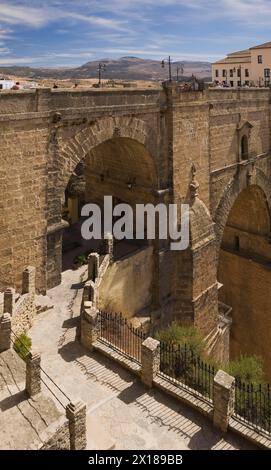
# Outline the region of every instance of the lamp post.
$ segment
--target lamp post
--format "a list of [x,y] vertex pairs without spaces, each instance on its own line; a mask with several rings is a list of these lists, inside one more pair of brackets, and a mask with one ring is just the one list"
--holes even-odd
[[169,79],[170,83],[172,81],[171,64],[171,58],[169,55],[168,59],[163,59],[161,62],[161,67],[164,68],[165,68],[165,64],[168,63],[168,69]]
[[102,63],[99,63],[98,68],[98,84],[99,88],[101,85],[101,81],[102,73],[105,69],[106,67],[106,65]]
[[[236,68],[235,66],[233,70],[235,72],[237,72],[237,78],[239,78],[240,78],[240,87],[242,87],[242,75],[241,77],[242,69],[241,64]],[[240,72],[239,77],[238,76],[238,70],[240,70]]]

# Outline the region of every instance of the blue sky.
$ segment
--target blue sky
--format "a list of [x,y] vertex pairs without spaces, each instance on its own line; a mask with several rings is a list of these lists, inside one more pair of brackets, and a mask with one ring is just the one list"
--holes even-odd
[[37,0],[0,0],[0,65],[61,66],[78,66],[90,60],[105,58],[116,58],[128,55],[159,60],[170,54],[174,60],[192,60],[213,61],[223,56],[228,52],[245,48],[271,40],[271,0],[58,0],[41,1]]

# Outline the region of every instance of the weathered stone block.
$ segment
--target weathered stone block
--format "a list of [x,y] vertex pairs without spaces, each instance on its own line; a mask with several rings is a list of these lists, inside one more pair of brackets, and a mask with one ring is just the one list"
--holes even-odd
[[30,397],[34,396],[39,393],[41,392],[41,370],[40,368],[41,358],[39,354],[30,352],[27,356],[26,361],[26,391]]
[[0,352],[6,351],[6,350],[10,349],[11,343],[11,317],[9,313],[4,313],[1,318],[0,321]]
[[4,293],[4,312],[6,312],[10,314],[12,316],[14,312],[15,306],[15,289],[11,288],[7,288]]
[[230,418],[232,415],[234,410],[235,394],[235,378],[223,371],[219,370],[216,375],[214,379],[213,390],[213,404],[214,408],[213,419],[214,426],[218,427],[221,431],[226,432],[228,428]]
[[150,337],[142,343],[141,350],[141,362],[142,366],[141,371],[141,379],[143,383],[147,386],[151,388],[153,383],[153,381],[159,371],[160,365],[160,342]]
[[89,302],[85,302],[81,316],[81,344],[90,350],[92,350],[92,346],[95,341],[99,338],[100,334],[100,319],[98,314],[98,310],[92,306],[91,307]]
[[36,282],[35,278],[36,276],[36,272],[35,267],[31,266],[29,266],[23,271],[22,288],[22,294],[24,294],[28,293],[34,295],[35,295],[36,291]]
[[87,442],[86,431],[86,405],[79,401],[75,401],[77,402],[72,402],[67,405],[66,410],[66,415],[69,421],[70,443],[70,450],[85,450]]

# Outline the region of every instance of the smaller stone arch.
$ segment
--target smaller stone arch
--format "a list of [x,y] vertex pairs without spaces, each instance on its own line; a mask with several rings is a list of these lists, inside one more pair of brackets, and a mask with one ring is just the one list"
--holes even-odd
[[265,173],[260,168],[245,168],[237,174],[235,176],[228,184],[221,198],[214,216],[216,239],[217,237],[217,254],[219,253],[224,231],[231,209],[238,197],[244,189],[251,185],[255,185],[260,187],[264,193],[269,210],[270,212],[271,204],[271,190],[269,180]]
[[237,126],[238,141],[238,145],[239,151],[238,160],[241,161],[248,160],[249,158],[249,144],[251,132],[253,126],[250,122],[246,121]]

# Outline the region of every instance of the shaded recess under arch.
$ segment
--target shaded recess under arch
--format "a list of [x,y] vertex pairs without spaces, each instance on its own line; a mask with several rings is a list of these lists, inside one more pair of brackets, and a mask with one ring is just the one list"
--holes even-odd
[[[80,216],[82,206],[87,203],[95,203],[100,207],[103,221],[104,196],[112,196],[113,207],[121,203],[126,203],[131,206],[135,215],[136,204],[140,203],[145,204],[155,202],[155,190],[157,186],[157,177],[154,162],[144,145],[130,138],[116,136],[98,145],[89,151],[86,155],[77,165],[68,183],[65,193],[65,202],[62,216],[69,224],[63,235],[63,270],[71,268],[76,256],[86,254],[91,251],[99,251],[102,240],[98,241],[94,240],[88,241],[83,240],[81,236],[81,224],[83,220]],[[115,257],[119,259],[147,245],[145,240],[141,241],[133,240],[115,241],[114,245],[115,249]],[[113,221],[117,220],[116,216]]]
[[270,370],[271,352],[270,348],[271,318],[270,312],[271,304],[271,256],[270,233],[270,210],[265,192],[257,185],[253,184],[240,192],[230,210],[224,230],[219,253],[218,266],[218,281],[223,285],[219,291],[219,300],[232,308],[232,323],[230,339],[230,357],[235,358],[241,355],[261,355],[265,363],[265,370],[270,380]]

